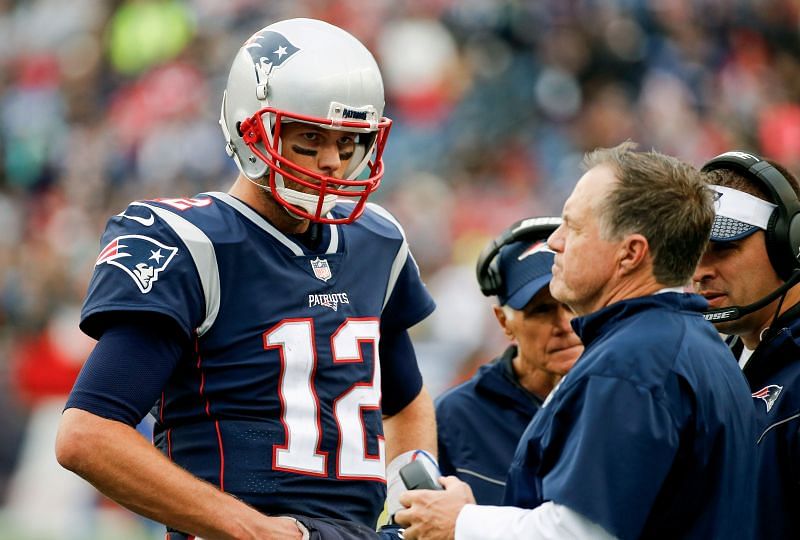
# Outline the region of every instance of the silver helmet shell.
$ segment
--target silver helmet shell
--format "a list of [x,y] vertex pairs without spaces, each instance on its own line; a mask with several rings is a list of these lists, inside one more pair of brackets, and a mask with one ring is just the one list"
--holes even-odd
[[[326,215],[339,198],[352,198],[356,203],[348,222],[360,216],[368,195],[376,190],[383,174],[382,153],[392,121],[382,116],[384,107],[384,91],[380,71],[371,53],[354,37],[336,26],[314,19],[290,19],[267,26],[249,38],[237,53],[232,65],[223,97],[220,124],[226,139],[226,149],[244,176],[271,191],[275,199],[296,216],[322,222],[340,222]],[[357,150],[342,178],[329,177],[296,165],[281,156],[279,135],[281,122],[305,122],[329,129],[338,129],[359,133]],[[308,187],[311,193],[290,189],[285,186],[284,177]],[[369,164],[370,172],[366,179],[356,179]]]

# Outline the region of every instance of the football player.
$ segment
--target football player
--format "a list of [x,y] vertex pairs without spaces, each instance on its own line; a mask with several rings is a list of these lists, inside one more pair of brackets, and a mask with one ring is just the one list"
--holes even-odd
[[[82,313],[81,329],[99,341],[86,363],[66,404],[56,444],[59,462],[129,509],[168,525],[168,538],[302,538],[376,538],[375,525],[386,499],[387,462],[393,471],[410,459],[413,449],[436,449],[432,402],[423,385],[407,330],[435,309],[398,223],[386,210],[367,201],[384,175],[382,155],[392,121],[383,117],[384,97],[381,75],[372,55],[358,40],[339,28],[317,20],[295,19],[274,23],[251,36],[234,58],[223,99],[220,121],[228,153],[241,171],[229,192],[205,192],[193,197],[136,201],[108,221]],[[150,410],[155,417],[154,447],[133,429]]]

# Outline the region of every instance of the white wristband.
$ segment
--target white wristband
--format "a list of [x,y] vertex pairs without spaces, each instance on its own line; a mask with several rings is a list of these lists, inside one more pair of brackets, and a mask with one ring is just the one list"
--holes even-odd
[[388,464],[386,473],[387,483],[387,514],[392,522],[394,514],[405,507],[399,502],[400,495],[407,490],[399,475],[399,470],[405,465],[416,460],[420,460],[431,473],[433,477],[438,479],[441,475],[438,468],[438,463],[433,455],[424,450],[418,449],[405,452],[397,456]]

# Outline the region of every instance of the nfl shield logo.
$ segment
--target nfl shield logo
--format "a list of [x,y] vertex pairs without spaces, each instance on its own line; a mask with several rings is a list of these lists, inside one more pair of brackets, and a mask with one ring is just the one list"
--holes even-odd
[[310,261],[311,266],[314,272],[315,277],[323,281],[327,282],[332,276],[331,270],[327,260],[318,257],[315,259]]

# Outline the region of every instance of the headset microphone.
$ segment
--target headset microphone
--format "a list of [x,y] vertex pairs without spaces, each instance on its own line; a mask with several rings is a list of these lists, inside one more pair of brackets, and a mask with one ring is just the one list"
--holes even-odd
[[796,270],[785,283],[763,298],[756,302],[745,306],[731,306],[724,308],[718,308],[706,311],[703,315],[706,320],[713,323],[717,323],[730,321],[738,319],[748,314],[756,311],[766,306],[785,293],[792,287],[800,282],[800,270]]

